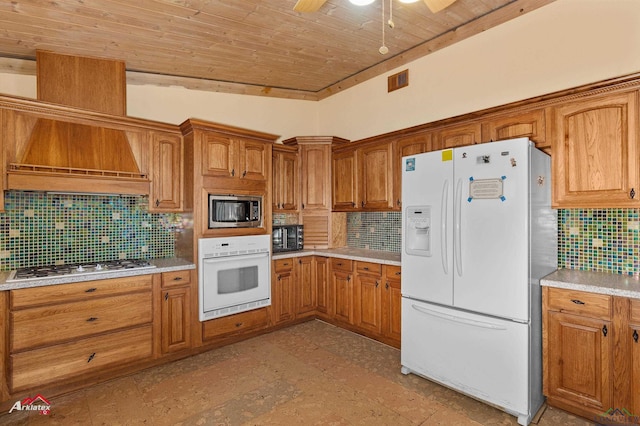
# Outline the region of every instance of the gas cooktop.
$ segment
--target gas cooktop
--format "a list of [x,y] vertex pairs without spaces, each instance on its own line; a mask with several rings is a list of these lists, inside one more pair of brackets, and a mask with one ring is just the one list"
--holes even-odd
[[59,265],[50,265],[22,268],[12,271],[6,282],[29,280],[73,275],[94,274],[117,271],[117,270],[146,269],[155,268],[155,265],[150,264],[147,260],[131,259],[115,260],[96,263],[83,263]]

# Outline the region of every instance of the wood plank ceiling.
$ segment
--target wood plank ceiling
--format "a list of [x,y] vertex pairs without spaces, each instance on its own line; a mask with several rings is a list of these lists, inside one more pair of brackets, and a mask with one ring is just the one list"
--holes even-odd
[[[354,6],[346,0],[328,0],[318,12],[304,14],[293,11],[296,0],[13,0],[0,2],[0,57],[5,59],[0,71],[17,70],[6,63],[20,59],[26,69],[35,58],[36,48],[68,54],[118,59],[126,62],[128,83],[174,85],[208,90],[314,100],[321,99],[542,6],[554,0],[460,0],[437,14],[431,13],[424,3],[403,4],[396,0],[377,0],[369,6]],[[385,44],[390,52],[382,56],[378,51],[382,43],[382,27],[390,18],[390,5],[394,27],[385,26]]]

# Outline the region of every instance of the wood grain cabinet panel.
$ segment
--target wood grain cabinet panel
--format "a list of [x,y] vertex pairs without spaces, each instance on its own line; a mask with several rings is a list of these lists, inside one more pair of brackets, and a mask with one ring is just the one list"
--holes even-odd
[[299,164],[297,151],[295,148],[282,151],[288,148],[274,146],[272,156],[272,168],[273,172],[272,187],[273,211],[294,212],[298,210],[299,188]]
[[151,185],[151,193],[149,199],[150,205],[148,210],[156,212],[169,212],[180,211],[182,208],[182,186],[183,180],[182,157],[182,138],[178,135],[156,133],[152,133],[152,163],[153,175]]
[[375,264],[356,262],[356,274],[353,294],[354,300],[354,325],[362,329],[367,330],[376,334],[381,333],[382,329],[382,288],[381,284],[382,278],[379,264]]
[[296,259],[295,287],[294,291],[295,295],[296,318],[314,315],[317,308],[317,290],[315,269],[316,265],[313,256],[305,256]]
[[393,144],[386,141],[385,143],[364,147],[358,150],[358,154],[359,158],[357,163],[359,184],[358,184],[360,208],[367,210],[390,210],[394,204],[394,177],[393,173],[394,155]]
[[317,312],[320,317],[326,319],[330,318],[333,314],[331,300],[333,300],[333,294],[331,290],[330,265],[329,258],[315,256],[314,260],[315,266],[315,276],[317,300]]
[[220,318],[209,320],[202,323],[202,336],[204,341],[206,341],[240,335],[244,333],[247,333],[266,328],[269,324],[269,314],[267,308],[261,308]]
[[270,153],[265,143],[261,142],[240,139],[238,146],[240,163],[239,164],[239,174],[240,178],[244,179],[262,181],[266,181],[268,172],[268,156]]
[[332,156],[332,209],[335,211],[354,211],[359,209],[358,202],[358,187],[357,150],[347,150],[349,151],[334,152]]
[[191,291],[189,287],[180,287],[178,288],[173,288],[162,291],[161,311],[162,321],[161,327],[162,331],[161,340],[162,352],[167,353],[190,348],[191,344],[191,308]]
[[301,161],[304,171],[301,176],[301,207],[303,211],[316,210],[325,210],[327,211],[331,209],[331,180],[330,176],[331,162],[331,144],[303,144],[300,148]]
[[331,291],[333,294],[332,306],[333,318],[340,322],[353,325],[353,264],[351,260],[339,259],[331,259]]
[[536,147],[546,151],[550,151],[550,143],[546,137],[546,124],[545,109],[535,109],[535,110],[516,113],[492,118],[482,123],[482,141],[484,142],[505,140],[523,137],[527,137],[534,142]]
[[153,337],[151,324],[118,332],[38,349],[10,355],[10,387],[12,392],[30,389],[37,389],[46,385],[81,378],[85,380],[89,377],[97,375],[104,375],[106,369],[117,368],[130,363],[151,358]]
[[401,340],[401,268],[398,266],[385,266],[385,285],[382,297],[382,334],[388,343],[399,348]]
[[553,108],[552,152],[553,206],[557,208],[569,208],[636,207],[640,205],[638,193],[639,163],[637,141],[638,126],[637,91],[625,93],[595,96],[567,103]]
[[444,149],[470,145],[479,143],[482,141],[481,122],[463,122],[463,123],[446,127],[435,131],[434,134],[434,149]]
[[272,283],[272,303],[271,307],[272,317],[272,324],[277,325],[291,321],[295,318],[295,290],[294,259],[288,258],[274,261]]
[[230,137],[202,132],[202,147],[203,151],[202,158],[202,174],[206,176],[223,177],[234,177],[238,175],[239,163],[237,149],[233,140]]

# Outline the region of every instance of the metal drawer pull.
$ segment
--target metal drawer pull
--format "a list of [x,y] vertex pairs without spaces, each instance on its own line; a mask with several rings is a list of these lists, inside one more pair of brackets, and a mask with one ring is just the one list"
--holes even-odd
[[96,291],[98,289],[96,288],[90,288],[84,291],[87,293],[91,293]]
[[236,327],[240,327],[244,324],[241,322],[237,323],[235,325]]
[[174,281],[178,281],[182,280],[182,277],[174,277],[173,279]]
[[633,337],[634,340],[637,344],[638,342],[638,334],[637,330],[634,330]]
[[92,353],[89,357],[87,361],[87,363],[91,362],[94,358],[96,354],[97,353]]
[[166,294],[165,292],[165,295],[164,300],[167,301],[169,297],[168,291]]
[[88,322],[93,322],[98,320],[98,318],[96,317],[91,317],[86,320]]
[[400,276],[401,275],[401,271],[397,271],[399,272],[395,272],[395,275]]
[[577,299],[572,299],[571,302],[573,302],[575,304],[580,305],[584,305],[585,303]]
[[362,268],[367,271],[370,269],[367,267]]
[[608,333],[608,330],[606,325],[604,325],[602,329],[603,335],[606,337]]

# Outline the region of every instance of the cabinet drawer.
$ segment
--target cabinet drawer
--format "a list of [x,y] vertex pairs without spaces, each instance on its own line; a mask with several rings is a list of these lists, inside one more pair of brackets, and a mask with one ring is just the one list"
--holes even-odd
[[288,271],[292,270],[293,266],[294,260],[293,258],[287,258],[285,259],[279,259],[274,261],[275,267],[274,265],[275,271],[276,272],[281,272]]
[[16,311],[10,313],[11,341],[11,351],[15,352],[35,347],[44,346],[94,334],[151,322],[152,318],[152,294],[145,292],[119,296],[102,298],[94,300],[59,304]]
[[152,357],[152,325],[132,329],[77,341],[11,355],[10,360],[11,367],[10,384],[12,392],[30,388],[37,388],[47,384],[77,377],[83,379],[88,375],[101,374],[105,368],[111,367],[122,366],[127,363]]
[[401,278],[401,268],[398,266],[388,266],[387,265],[385,274],[387,279],[395,279],[400,280]]
[[203,323],[203,339],[210,339],[232,333],[239,333],[265,327],[268,325],[268,315],[266,307],[254,310],[229,316],[207,321]]
[[26,289],[12,290],[10,293],[10,305],[11,309],[18,309],[35,306],[96,298],[105,296],[109,296],[139,291],[151,291],[152,285],[152,275],[143,275],[139,276],[65,284],[46,286]]
[[548,305],[551,310],[555,310],[566,313],[571,313],[595,318],[610,319],[612,314],[611,301],[612,296],[581,291],[555,288],[549,288],[548,294],[549,298]]
[[368,262],[364,262],[358,261],[356,264],[356,269],[357,273],[362,274],[369,274],[381,276],[382,272],[382,264]]
[[164,288],[178,286],[183,286],[187,285],[191,283],[191,270],[183,270],[181,271],[177,271],[162,273],[162,287]]
[[632,299],[630,300],[631,312],[630,317],[630,321],[636,323],[636,324],[640,324],[640,299]]
[[354,261],[345,259],[337,258],[332,258],[331,262],[331,266],[333,270],[337,270],[347,272],[352,272],[353,270],[353,262]]

